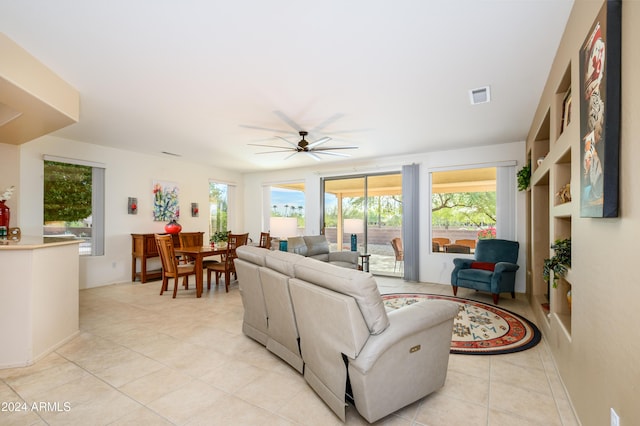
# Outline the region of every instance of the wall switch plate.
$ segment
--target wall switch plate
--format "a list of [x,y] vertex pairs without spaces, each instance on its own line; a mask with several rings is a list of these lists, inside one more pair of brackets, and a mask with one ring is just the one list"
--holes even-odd
[[611,426],[620,426],[620,419],[618,415],[612,407],[610,410],[610,422]]

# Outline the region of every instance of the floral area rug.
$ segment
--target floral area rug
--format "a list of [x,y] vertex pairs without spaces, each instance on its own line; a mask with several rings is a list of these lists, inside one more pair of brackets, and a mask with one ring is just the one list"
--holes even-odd
[[459,305],[459,312],[455,319],[452,333],[451,354],[489,355],[511,353],[526,350],[536,345],[541,340],[541,334],[538,328],[528,320],[514,313],[499,307],[468,299],[450,296],[412,293],[383,294],[384,305],[390,309],[397,309],[407,305],[430,299],[436,299],[454,302]]

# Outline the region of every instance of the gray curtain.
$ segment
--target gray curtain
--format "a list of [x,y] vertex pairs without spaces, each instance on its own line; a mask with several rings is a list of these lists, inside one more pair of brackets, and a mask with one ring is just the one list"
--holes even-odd
[[404,252],[404,281],[419,281],[419,240],[420,236],[419,227],[419,164],[412,164],[402,166],[402,196],[403,204],[402,237]]

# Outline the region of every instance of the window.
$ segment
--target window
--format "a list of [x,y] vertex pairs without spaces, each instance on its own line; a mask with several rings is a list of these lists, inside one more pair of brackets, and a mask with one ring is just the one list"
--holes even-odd
[[80,255],[89,255],[98,256],[104,254],[104,167],[82,161],[45,156],[44,167],[44,198],[43,202],[44,216],[43,233],[45,237],[52,237],[77,238],[83,240],[80,245]]
[[228,192],[229,186],[226,184],[211,182],[209,184],[210,221],[210,235],[212,236],[217,232],[226,232],[229,230],[228,223]]
[[275,184],[269,187],[271,207],[270,208],[270,217],[287,217],[296,219],[298,230],[305,228],[305,186],[303,182],[294,182],[296,183]]
[[[515,219],[514,190],[515,183],[514,166],[497,166],[493,167],[471,168],[437,171],[431,172],[431,229],[432,251],[436,253],[452,252],[474,253],[476,242],[480,239],[502,238],[511,239],[515,237],[514,223]],[[468,251],[463,247],[468,247]]]

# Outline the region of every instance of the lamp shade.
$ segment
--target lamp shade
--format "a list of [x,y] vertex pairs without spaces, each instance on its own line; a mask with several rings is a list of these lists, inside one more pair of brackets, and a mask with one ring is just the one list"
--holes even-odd
[[293,217],[270,217],[270,232],[271,236],[281,238],[285,238],[297,235],[297,218]]
[[344,233],[353,234],[359,234],[364,233],[364,219],[344,219]]

